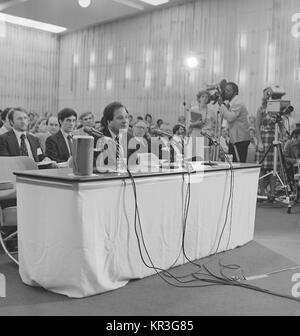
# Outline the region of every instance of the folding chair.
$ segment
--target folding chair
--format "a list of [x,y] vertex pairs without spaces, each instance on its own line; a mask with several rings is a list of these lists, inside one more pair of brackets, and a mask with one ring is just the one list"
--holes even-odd
[[13,255],[18,252],[13,253],[9,252],[6,245],[8,241],[15,237],[17,234],[17,230],[5,237],[4,236],[3,228],[5,228],[17,226],[17,213],[16,200],[16,176],[12,173],[16,171],[29,170],[34,170],[38,169],[38,167],[34,160],[28,157],[24,156],[17,157],[0,157],[0,243],[3,249],[8,256],[11,260],[18,264],[18,262]]

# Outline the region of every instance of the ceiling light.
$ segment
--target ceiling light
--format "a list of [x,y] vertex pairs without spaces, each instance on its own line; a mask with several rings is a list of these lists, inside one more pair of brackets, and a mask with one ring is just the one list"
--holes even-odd
[[79,5],[84,8],[86,8],[90,6],[91,4],[91,0],[78,0]]
[[53,33],[60,33],[66,30],[66,29],[67,28],[54,25],[41,22],[10,15],[2,13],[0,13],[0,21],[2,21],[14,24],[23,26],[37,29],[47,31]]
[[114,1],[121,4],[126,5],[130,7],[135,8],[140,10],[144,10],[144,6],[142,5],[137,4],[132,2],[133,1],[127,0],[112,0]]
[[186,58],[185,63],[186,67],[189,69],[195,69],[197,68],[199,64],[199,59],[198,61],[197,57],[193,56],[190,56]]
[[169,2],[169,0],[139,0],[141,1],[152,5],[155,6],[161,5]]

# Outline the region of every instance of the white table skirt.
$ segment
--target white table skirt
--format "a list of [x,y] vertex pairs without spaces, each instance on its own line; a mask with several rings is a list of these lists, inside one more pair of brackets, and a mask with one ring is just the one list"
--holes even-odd
[[[51,291],[73,297],[85,297],[125,286],[130,279],[141,278],[154,274],[155,270],[145,267],[140,257],[134,225],[134,198],[130,180],[101,181],[85,183],[78,183],[76,187],[60,182],[56,183],[17,177],[19,257],[20,265],[19,272],[24,283],[35,286],[41,286]],[[182,254],[181,247],[183,228],[182,220],[184,199],[186,194],[187,184],[182,182],[182,175],[136,178],[138,204],[144,239],[153,263],[157,268],[168,269],[177,259],[176,266],[186,262]],[[185,247],[187,255],[193,260],[207,256],[215,252],[225,219],[230,189],[230,171],[220,171],[207,173],[197,182],[197,175],[192,178],[191,197],[186,230]],[[230,226],[231,208],[229,208],[228,221],[218,251],[228,250],[244,244],[253,239],[257,189],[259,168],[234,170],[234,179],[232,221]],[[143,248],[143,254],[147,262],[150,263]]]

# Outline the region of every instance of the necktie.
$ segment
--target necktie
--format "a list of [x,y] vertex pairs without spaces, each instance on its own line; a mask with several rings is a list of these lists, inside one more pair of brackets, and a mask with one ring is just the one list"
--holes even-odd
[[117,136],[115,137],[116,147],[116,159],[119,159],[120,157],[120,149],[119,140],[119,136]]
[[72,155],[72,136],[70,135],[68,135],[67,138],[68,143],[70,152],[71,157]]
[[25,134],[22,134],[20,138],[21,139],[20,152],[21,156],[30,156],[28,155],[28,151],[25,141],[25,136],[26,138]]

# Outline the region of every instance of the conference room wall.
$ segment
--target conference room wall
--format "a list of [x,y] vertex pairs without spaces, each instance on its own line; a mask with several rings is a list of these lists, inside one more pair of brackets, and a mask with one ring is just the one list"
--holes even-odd
[[[189,105],[195,103],[195,93],[207,83],[214,83],[224,78],[237,82],[240,86],[241,94],[251,114],[255,114],[261,101],[262,89],[270,84],[278,83],[284,87],[295,108],[295,119],[300,120],[300,97],[299,93],[300,67],[300,54],[299,41],[291,35],[292,24],[291,17],[294,12],[300,12],[300,1],[290,0],[196,0],[184,4],[109,23],[96,26],[64,35],[60,40],[60,61],[59,106],[70,106],[81,112],[90,109],[99,116],[105,105],[113,100],[123,101],[134,116],[150,113],[155,117],[175,122],[178,116],[182,114],[184,97]],[[188,74],[182,62],[191,50],[200,55],[200,68]]]
[[41,31],[7,23],[0,22],[0,109],[11,106],[19,106],[23,107],[29,111],[33,111],[42,114],[46,112],[51,113],[57,113],[58,102],[59,43],[56,35]]

